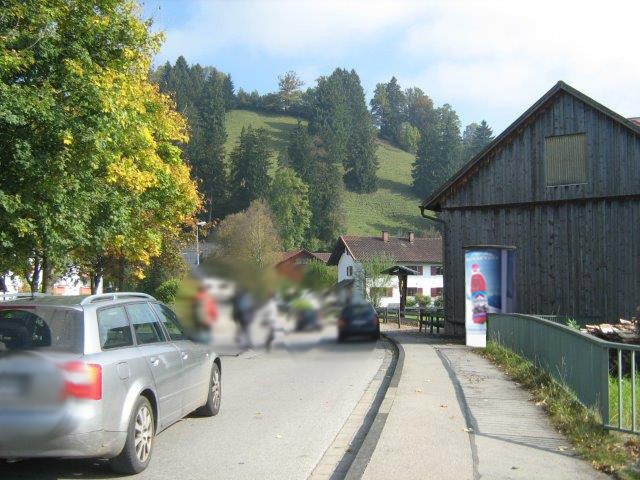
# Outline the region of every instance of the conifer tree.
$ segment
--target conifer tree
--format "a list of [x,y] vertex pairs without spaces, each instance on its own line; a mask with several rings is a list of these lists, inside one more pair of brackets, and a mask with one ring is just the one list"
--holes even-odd
[[231,212],[237,212],[246,209],[254,199],[266,198],[270,185],[270,178],[268,172],[269,160],[271,153],[269,149],[269,140],[268,133],[263,129],[255,129],[250,126],[242,129],[239,141],[230,156],[231,164],[230,180],[233,187],[230,209]]
[[401,131],[401,124],[405,121],[406,99],[402,90],[396,78],[392,77],[390,81],[386,85],[386,94],[388,105],[386,114],[382,120],[380,136],[397,145],[400,145]]
[[191,136],[187,144],[181,146],[187,160],[192,168],[192,173],[199,182],[204,198],[204,214],[209,221],[215,218],[220,218],[226,214],[226,202],[229,197],[224,145],[227,139],[225,120],[225,113],[233,104],[233,84],[229,75],[223,73],[212,67],[203,67],[199,64],[189,65],[184,57],[180,56],[173,66],[168,62],[151,75],[159,84],[161,91],[168,93],[175,99],[177,108],[187,119]]
[[291,132],[287,148],[287,154],[288,162],[291,167],[300,177],[304,181],[308,184],[312,182],[314,164],[315,160],[313,150],[313,142],[307,131],[307,128],[299,121],[295,129]]
[[225,164],[225,144],[227,137],[225,119],[225,89],[224,84],[226,76],[210,75],[207,79],[202,90],[200,124],[196,124],[196,138],[191,141],[201,146],[198,156],[193,159],[193,165],[195,173],[202,183],[202,191],[206,199],[206,205],[209,222],[214,218],[220,218],[225,214],[228,191],[228,182]]
[[347,78],[347,97],[351,114],[351,126],[348,139],[346,157],[343,163],[345,170],[345,184],[350,190],[362,193],[374,192],[378,186],[377,177],[378,161],[376,155],[375,133],[373,128],[371,116],[366,106],[364,94],[359,77],[353,69]]
[[389,109],[387,92],[385,83],[378,83],[375,88],[373,97],[370,102],[371,109],[374,125],[381,130],[384,119],[388,116],[388,107]]
[[338,165],[320,160],[314,164],[314,181],[313,186],[310,190],[310,204],[312,212],[312,235],[325,243],[333,242],[342,231],[343,218],[342,195],[343,189],[341,175]]
[[319,77],[315,94],[314,103],[312,109],[312,117],[309,124],[310,133],[319,135],[322,139],[329,162],[342,164],[345,160],[350,124],[350,114],[346,97],[345,83],[348,72],[343,69],[336,69],[329,77]]
[[486,121],[482,120],[480,124],[475,130],[472,139],[471,144],[471,148],[469,158],[472,157],[478,153],[489,143],[493,140],[493,132]]
[[460,122],[456,112],[446,103],[435,111],[436,121],[422,133],[412,171],[413,188],[416,194],[422,197],[428,196],[443,183],[447,180],[447,178],[459,168],[460,164],[461,139],[460,134]]
[[318,84],[310,129],[321,137],[326,150],[329,163],[341,163],[345,170],[345,180],[349,188],[358,192],[373,192],[377,187],[377,159],[375,155],[375,135],[370,114],[367,109],[363,91],[358,74],[353,70],[337,69],[328,77],[320,77]]

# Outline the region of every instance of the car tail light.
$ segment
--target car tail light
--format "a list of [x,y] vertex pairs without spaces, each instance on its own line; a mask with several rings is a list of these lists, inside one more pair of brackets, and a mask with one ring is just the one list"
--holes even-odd
[[376,313],[373,318],[373,321],[374,325],[378,325],[380,323],[379,321],[379,317]]
[[72,397],[83,399],[96,400],[102,399],[102,369],[101,365],[87,363],[79,361],[64,363],[63,368],[65,376],[65,396]]
[[346,321],[344,318],[340,317],[338,320],[338,327],[341,328],[345,327],[347,322]]

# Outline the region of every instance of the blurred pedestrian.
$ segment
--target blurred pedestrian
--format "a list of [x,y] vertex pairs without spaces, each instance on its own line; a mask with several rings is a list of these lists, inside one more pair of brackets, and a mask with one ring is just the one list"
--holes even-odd
[[234,298],[233,307],[233,318],[237,325],[236,342],[240,343],[247,348],[253,348],[251,337],[250,328],[254,318],[255,310],[255,306],[251,295],[247,292],[243,291],[239,291]]
[[269,299],[265,303],[262,307],[259,312],[261,319],[261,324],[267,328],[267,337],[265,345],[267,352],[270,352],[274,339],[275,341],[276,333],[279,329],[278,314],[278,308],[275,295],[270,295]]
[[218,308],[215,299],[210,295],[206,286],[203,283],[199,288],[194,300],[194,317],[197,329],[203,334],[207,335],[210,340],[213,340],[213,331],[214,325],[218,318]]

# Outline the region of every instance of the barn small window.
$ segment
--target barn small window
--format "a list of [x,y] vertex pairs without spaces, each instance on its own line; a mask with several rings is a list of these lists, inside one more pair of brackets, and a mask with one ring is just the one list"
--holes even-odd
[[586,144],[586,134],[573,134],[569,135],[554,136],[545,138],[544,155],[546,183],[547,186],[556,186],[578,184],[586,183],[587,179]]

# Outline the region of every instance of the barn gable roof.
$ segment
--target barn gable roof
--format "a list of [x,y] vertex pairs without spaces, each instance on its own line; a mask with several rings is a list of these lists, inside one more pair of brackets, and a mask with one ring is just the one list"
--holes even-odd
[[640,124],[633,119],[627,119],[601,104],[562,81],[558,81],[553,87],[482,150],[472,158],[434,193],[422,202],[421,209],[440,211],[442,199],[452,192],[458,182],[475,172],[478,165],[492,152],[515,133],[532,117],[546,106],[560,92],[564,92],[575,97],[596,110],[640,136]]

